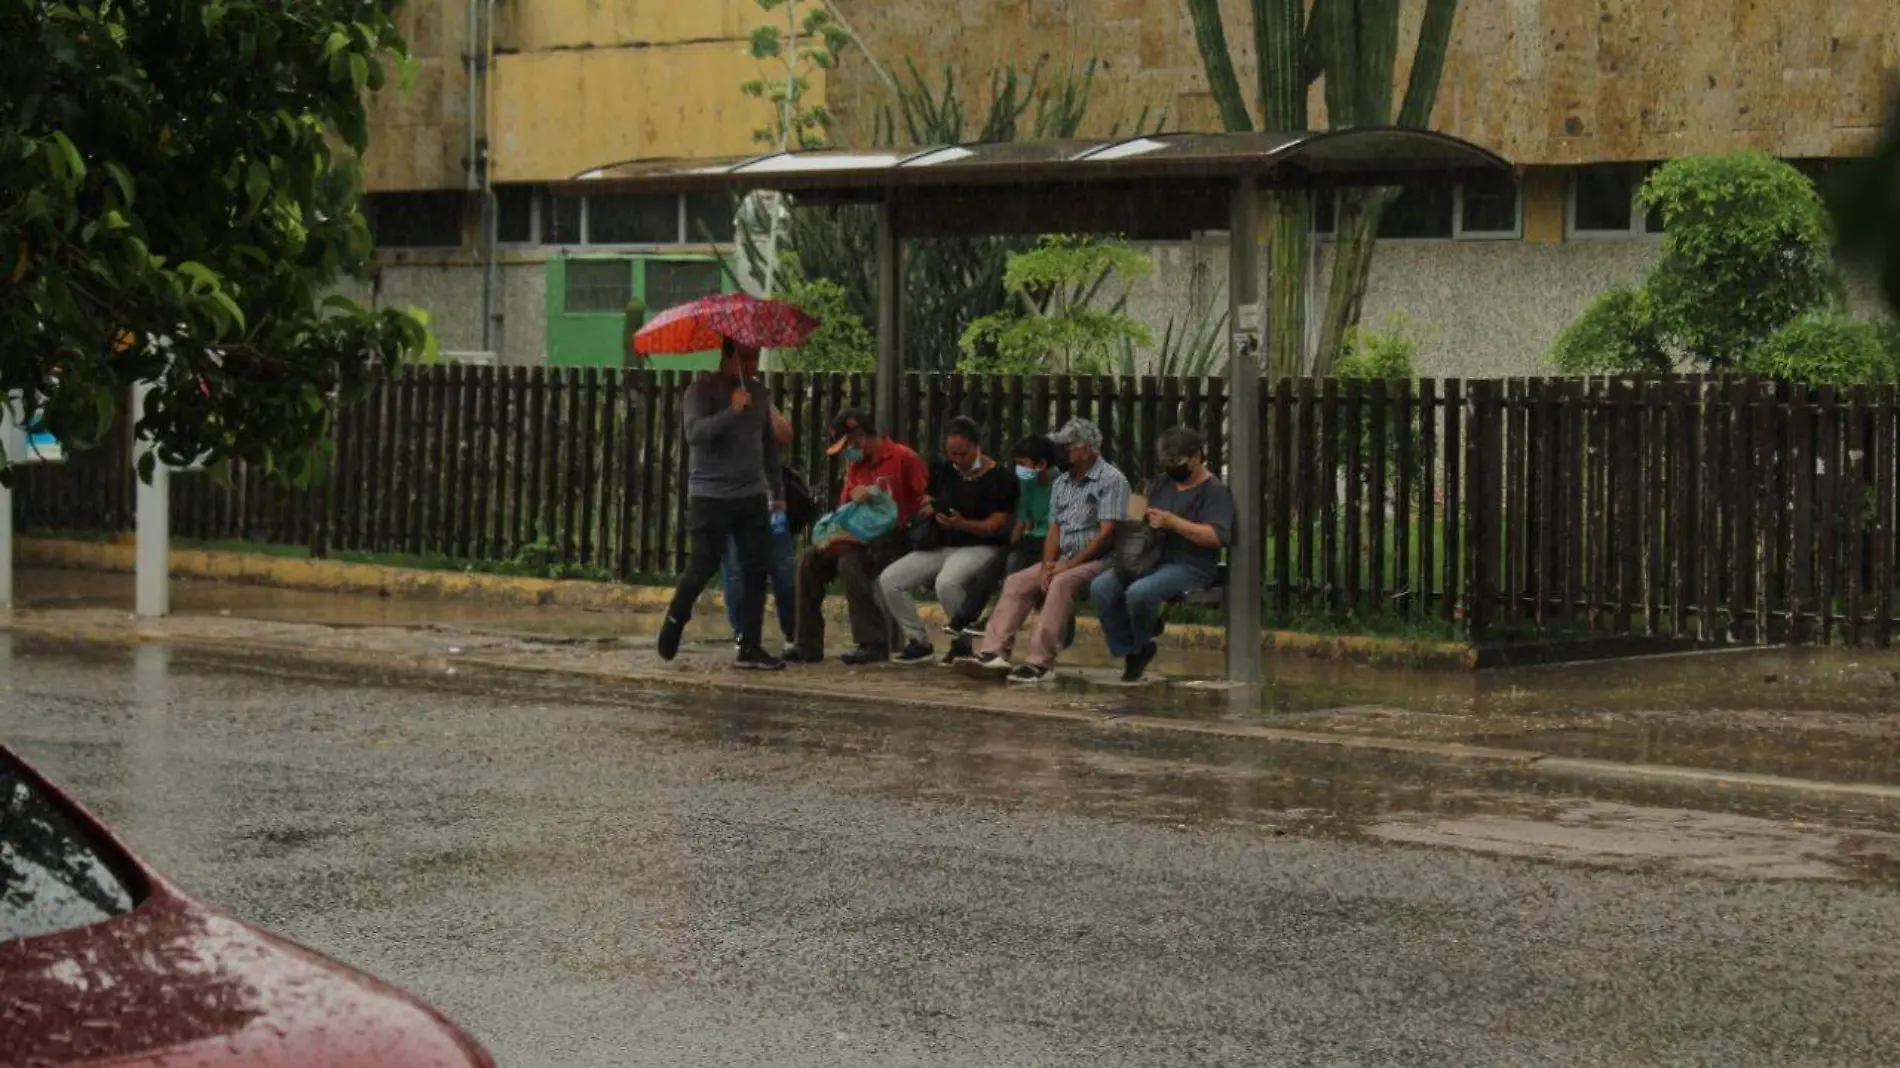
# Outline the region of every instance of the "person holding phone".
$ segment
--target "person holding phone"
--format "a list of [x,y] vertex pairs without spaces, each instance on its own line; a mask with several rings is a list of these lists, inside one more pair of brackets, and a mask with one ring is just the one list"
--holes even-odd
[[967,417],[957,417],[948,423],[943,448],[946,463],[940,466],[918,514],[920,520],[934,524],[928,547],[914,549],[882,571],[878,585],[881,603],[898,630],[902,644],[892,661],[904,664],[930,663],[935,653],[912,592],[927,586],[933,586],[939,602],[953,618],[980,606],[984,578],[1007,553],[1020,490],[1018,477],[982,451],[980,426]]

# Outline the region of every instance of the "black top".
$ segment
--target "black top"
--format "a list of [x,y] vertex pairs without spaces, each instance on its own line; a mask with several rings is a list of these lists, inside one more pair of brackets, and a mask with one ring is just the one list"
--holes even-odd
[[983,520],[999,514],[1012,516],[1012,523],[1006,523],[995,535],[983,536],[943,527],[943,545],[948,548],[982,545],[1008,546],[1019,493],[1019,482],[1013,470],[999,463],[992,463],[988,471],[973,478],[965,477],[946,462],[934,466],[930,494],[939,512],[955,512],[967,520]]

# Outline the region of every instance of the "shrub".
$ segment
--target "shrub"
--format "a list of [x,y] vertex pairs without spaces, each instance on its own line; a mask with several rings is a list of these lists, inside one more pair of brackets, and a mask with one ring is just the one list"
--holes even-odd
[[1895,356],[1878,326],[1836,314],[1812,314],[1792,322],[1755,349],[1736,368],[1741,371],[1811,384],[1854,385],[1895,381]]
[[1658,333],[1649,295],[1644,291],[1619,286],[1600,295],[1582,315],[1559,335],[1553,348],[1552,361],[1563,374],[1592,375],[1635,373],[1668,373],[1673,366]]
[[781,298],[820,322],[818,327],[802,347],[774,351],[778,370],[812,372],[870,372],[875,366],[875,340],[863,320],[854,310],[848,293],[842,285],[823,278],[808,279],[794,273],[794,279]]

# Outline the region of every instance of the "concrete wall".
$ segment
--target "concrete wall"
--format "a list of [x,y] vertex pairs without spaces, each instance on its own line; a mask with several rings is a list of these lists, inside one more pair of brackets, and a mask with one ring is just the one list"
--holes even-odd
[[[441,348],[448,351],[480,351],[482,269],[470,259],[459,257],[428,262],[397,262],[384,264],[374,286],[345,287],[340,292],[371,307],[418,308],[427,311]],[[547,323],[545,261],[524,257],[501,264],[496,271],[495,309],[498,319],[494,340],[500,364],[537,366],[546,362]]]
[[[1432,125],[1487,145],[1516,162],[1542,164],[1657,159],[1754,146],[1782,156],[1842,156],[1865,151],[1877,130],[1884,72],[1900,64],[1900,6],[1886,0],[1775,3],[1770,0],[1469,0],[1461,4]],[[1184,0],[834,0],[865,45],[865,53],[847,55],[830,92],[830,103],[861,137],[885,92],[872,63],[901,72],[908,57],[934,75],[946,62],[961,69],[961,85],[979,90],[989,71],[1011,63],[1027,69],[1042,55],[1058,63],[1095,56],[1102,61],[1090,131],[1099,134],[1148,108],[1169,113],[1171,129],[1219,129]],[[1247,0],[1221,0],[1232,57],[1245,97],[1252,100],[1255,64]],[[1423,0],[1404,0],[1399,85],[1407,75]],[[1311,110],[1317,124],[1325,111],[1316,85]]]

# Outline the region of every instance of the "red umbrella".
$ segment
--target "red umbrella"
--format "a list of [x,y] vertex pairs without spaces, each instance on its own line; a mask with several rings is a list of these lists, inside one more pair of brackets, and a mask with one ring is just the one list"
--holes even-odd
[[719,348],[725,337],[754,348],[790,347],[802,344],[820,324],[815,319],[789,304],[774,300],[762,300],[741,292],[704,297],[666,310],[644,325],[634,336],[634,351],[641,355],[696,353]]

